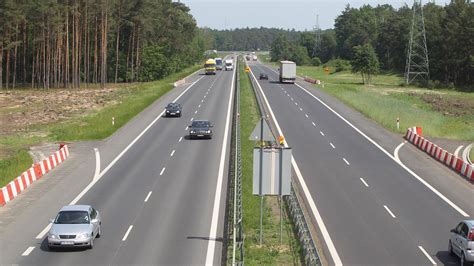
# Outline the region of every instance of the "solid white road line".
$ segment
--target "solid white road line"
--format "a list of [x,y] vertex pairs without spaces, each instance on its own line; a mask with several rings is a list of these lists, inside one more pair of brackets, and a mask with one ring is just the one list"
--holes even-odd
[[362,178],[360,178],[361,182],[367,187],[369,187],[368,183]]
[[95,155],[96,161],[96,166],[93,180],[97,179],[100,173],[100,154],[98,148],[94,148]]
[[384,206],[384,207],[389,214],[394,218],[396,218],[396,217],[390,209],[385,205]]
[[401,148],[407,141],[405,141],[403,142],[397,146],[395,150],[394,151],[394,155],[395,159],[399,162],[401,162],[401,160],[399,158],[399,151]]
[[228,106],[227,115],[224,132],[224,136],[222,144],[221,156],[218,171],[218,177],[216,187],[216,192],[214,202],[213,211],[210,230],[209,237],[207,252],[206,257],[206,265],[214,265],[214,258],[215,248],[217,232],[220,204],[221,203],[222,185],[224,177],[225,160],[227,148],[228,138],[229,134],[232,110],[232,103],[233,99],[236,70],[234,68],[230,92]]
[[331,147],[334,149],[335,149],[335,145],[334,147],[333,143],[330,143]]
[[175,152],[175,150],[173,150],[170,155],[170,157],[174,157],[173,156]]
[[[164,110],[136,137],[119,155],[118,154],[115,158],[100,174],[98,177],[85,188],[84,187],[83,191],[72,200],[69,205],[73,205],[77,203],[95,184],[101,178],[106,174],[125,153],[144,135],[164,114],[165,110]],[[204,77],[203,75],[202,77],[198,79],[187,87],[186,89],[173,100],[173,102],[175,102],[180,98],[192,87]]]
[[343,157],[344,162],[348,165],[350,165],[350,163],[344,158]]
[[422,252],[429,260],[432,265],[437,265],[437,264],[426,251],[422,246],[418,246],[418,247]]
[[313,121],[312,124],[313,126],[317,126],[316,125]]
[[321,130],[320,133],[322,136],[326,136],[325,135]]
[[130,225],[122,239],[122,241],[126,241],[127,238],[131,231],[133,227],[133,225]]
[[[331,256],[333,260],[334,265],[341,266],[342,262],[327,229],[323,220],[310,193],[305,181],[293,156],[292,157],[292,166],[295,171],[304,194],[310,207],[312,213],[315,218],[324,240]],[[268,108],[270,114],[277,128],[279,135],[284,135],[275,116],[263,90],[260,84],[257,80],[251,69],[250,70],[251,75],[255,81],[261,93],[265,103]],[[285,140],[284,146],[289,147],[289,143]]]
[[36,247],[31,246],[29,247],[23,252],[21,256],[28,256],[35,248]]
[[305,117],[308,118],[309,117],[308,114],[305,114]]
[[183,137],[180,137],[178,141],[179,142],[181,142],[183,139]]
[[164,172],[166,168],[164,167],[163,167],[160,173],[160,176],[163,175]]
[[409,168],[400,162],[395,159],[392,155],[376,142],[342,116],[333,109],[328,105],[317,97],[301,86],[295,82],[295,85],[304,91],[332,112],[366,139],[371,143],[378,148],[390,158],[400,165],[404,169],[414,177],[420,182],[428,188],[435,194],[464,217],[469,217],[469,215],[458,206],[450,200],[435,188],[414,172]]
[[465,146],[461,145],[458,147],[457,148],[454,153],[454,157],[455,156],[459,158],[459,154],[460,150]]
[[149,199],[152,193],[152,191],[150,191],[146,197],[144,201],[145,202],[147,202]]

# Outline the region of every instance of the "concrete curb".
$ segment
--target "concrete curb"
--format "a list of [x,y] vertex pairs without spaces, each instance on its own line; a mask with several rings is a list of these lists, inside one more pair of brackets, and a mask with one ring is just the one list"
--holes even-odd
[[408,128],[405,138],[411,143],[440,162],[449,167],[464,177],[474,183],[474,167],[469,163],[464,161],[460,158],[452,154],[428,140],[423,137],[417,132],[416,128]]
[[57,166],[69,157],[69,150],[67,145],[64,146],[39,163],[35,164],[29,169],[24,172],[19,176],[2,188],[0,190],[0,206],[4,206],[8,202],[12,200],[33,183]]

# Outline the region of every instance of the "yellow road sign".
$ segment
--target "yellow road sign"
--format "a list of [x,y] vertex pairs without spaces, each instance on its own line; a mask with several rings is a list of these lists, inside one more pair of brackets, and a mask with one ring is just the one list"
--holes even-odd
[[247,66],[245,69],[245,70],[248,74],[250,72],[250,68]]
[[325,67],[323,70],[325,74],[329,74],[330,72],[330,68],[329,67]]

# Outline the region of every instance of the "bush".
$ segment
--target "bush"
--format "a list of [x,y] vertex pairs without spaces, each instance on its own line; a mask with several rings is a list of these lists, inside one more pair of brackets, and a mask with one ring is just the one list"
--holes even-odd
[[320,57],[315,57],[311,59],[311,65],[314,66],[320,66],[322,63],[320,59],[318,58]]
[[349,71],[353,68],[352,67],[350,63],[350,61],[341,59],[335,59],[328,61],[325,66],[328,66],[334,69],[334,72]]

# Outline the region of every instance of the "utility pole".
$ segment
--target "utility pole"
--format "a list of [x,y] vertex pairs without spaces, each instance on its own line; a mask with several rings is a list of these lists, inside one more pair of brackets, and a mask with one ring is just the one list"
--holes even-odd
[[316,22],[316,24],[313,29],[315,33],[315,46],[313,50],[312,57],[314,58],[317,54],[318,56],[321,49],[321,31],[319,23],[319,15],[317,15]]
[[405,78],[406,84],[410,84],[416,80],[422,80],[429,81],[429,65],[428,52],[426,38],[426,34],[424,22],[423,9],[422,0],[414,0],[413,9],[413,15],[407,56],[406,65]]

